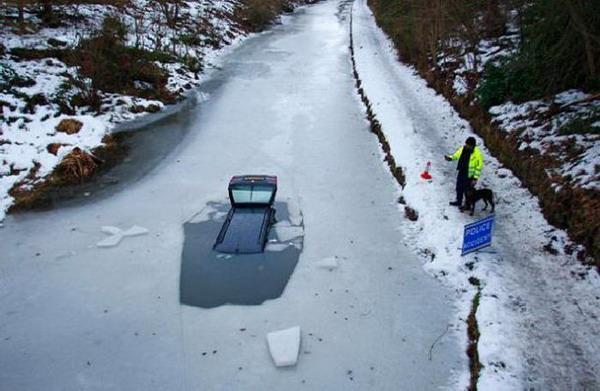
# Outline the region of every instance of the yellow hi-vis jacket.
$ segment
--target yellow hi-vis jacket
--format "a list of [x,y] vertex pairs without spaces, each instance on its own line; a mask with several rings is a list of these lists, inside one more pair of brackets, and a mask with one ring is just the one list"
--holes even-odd
[[[474,148],[470,156],[468,168],[468,177],[477,179],[480,177],[484,164],[483,159],[483,155],[478,147],[474,147]],[[459,159],[462,153],[464,147],[460,147],[454,154],[450,156],[453,161]]]

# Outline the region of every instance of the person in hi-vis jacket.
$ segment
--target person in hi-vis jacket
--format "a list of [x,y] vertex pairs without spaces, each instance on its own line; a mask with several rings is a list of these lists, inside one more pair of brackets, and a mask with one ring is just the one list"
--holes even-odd
[[464,192],[470,187],[474,187],[481,174],[483,167],[483,155],[481,151],[476,145],[476,141],[474,137],[468,137],[464,146],[460,147],[453,155],[446,155],[444,160],[451,161],[458,160],[457,169],[458,172],[456,186],[456,200],[450,203],[450,205],[462,207]]

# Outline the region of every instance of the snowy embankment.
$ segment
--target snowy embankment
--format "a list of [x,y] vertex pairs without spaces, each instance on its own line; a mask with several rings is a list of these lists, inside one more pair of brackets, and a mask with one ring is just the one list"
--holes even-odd
[[[472,297],[481,291],[480,303],[476,313],[481,336],[478,343],[479,360],[483,366],[477,384],[483,390],[537,388],[592,388],[600,386],[600,379],[596,369],[599,363],[600,349],[596,336],[600,333],[598,304],[600,284],[598,273],[583,266],[563,249],[577,249],[564,232],[549,225],[542,215],[537,199],[530,194],[515,176],[492,156],[465,120],[461,119],[448,102],[429,87],[413,68],[399,63],[392,43],[377,26],[365,0],[358,0],[354,8],[353,29],[355,60],[362,87],[383,130],[397,164],[403,168],[406,178],[406,187],[397,191],[407,204],[418,211],[418,222],[404,224],[403,229],[410,247],[423,256],[425,268],[437,278],[455,288],[463,297],[456,317],[464,322],[471,309]],[[479,186],[492,188],[497,202],[493,250],[460,257],[463,226],[487,215],[478,208],[474,218],[447,205],[455,196],[455,165],[444,162],[443,157],[462,145],[468,136],[474,136],[487,159]],[[433,162],[432,181],[423,181],[420,176],[428,161]],[[458,383],[462,389],[468,382],[469,374],[458,374]],[[458,325],[466,331],[466,323],[458,321]]]
[[[52,52],[75,47],[99,29],[107,16],[117,16],[127,29],[126,44],[147,51],[166,50],[179,60],[154,63],[167,74],[166,89],[176,96],[180,96],[204,80],[208,69],[215,66],[225,49],[240,41],[247,34],[235,23],[233,15],[239,0],[200,0],[183,2],[180,6],[177,24],[170,28],[162,11],[153,1],[135,0],[122,8],[106,5],[87,4],[56,6],[54,13],[69,16],[68,23],[57,27],[45,27],[33,8],[25,13],[25,30],[20,30],[17,25],[8,25],[10,18],[16,19],[16,8],[7,7],[5,21],[0,41],[0,223],[15,199],[8,192],[17,187],[21,190],[31,189],[53,171],[70,152],[77,147],[89,153],[103,144],[103,140],[115,126],[161,109],[165,106],[161,101],[137,96],[97,91],[101,102],[97,110],[71,103],[78,97],[89,91],[91,80],[78,74],[78,68],[67,64],[52,56]],[[20,58],[18,50],[44,54],[34,59]],[[76,120],[75,130],[63,129],[58,125],[64,120]],[[183,62],[184,58],[201,64],[203,75]],[[145,81],[135,81],[136,85],[143,89]],[[184,38],[193,36],[193,40]]]
[[[501,131],[516,136],[515,140],[519,150],[550,157],[557,163],[546,173],[552,179],[554,191],[560,191],[561,183],[566,182],[583,189],[600,190],[600,120],[600,96],[576,90],[567,90],[544,99],[518,103],[508,102],[490,107],[488,111],[492,118],[492,122],[498,125]],[[443,74],[453,75],[452,88],[455,94],[471,104],[478,101],[475,91],[479,86],[480,79],[487,65],[501,66],[502,62],[514,54],[520,44],[520,32],[513,20],[518,17],[516,12],[510,12],[504,35],[492,38],[481,39],[474,54],[469,50],[468,43],[456,39],[445,43],[446,50],[440,51],[435,60],[438,70]]]

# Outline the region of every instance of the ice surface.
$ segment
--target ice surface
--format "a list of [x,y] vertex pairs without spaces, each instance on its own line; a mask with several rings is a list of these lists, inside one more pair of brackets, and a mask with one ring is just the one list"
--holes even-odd
[[274,362],[277,367],[296,365],[298,358],[301,334],[299,325],[287,329],[271,332],[267,334],[267,340],[270,353]]
[[332,256],[325,258],[318,262],[316,264],[318,268],[326,269],[331,270],[337,269],[339,265],[337,256]]
[[[140,128],[140,134],[158,129],[184,133],[186,138],[150,170],[140,161],[142,177],[131,180],[121,176],[122,188],[100,199],[91,197],[72,207],[9,216],[0,234],[0,351],[0,388],[11,390],[74,390],[100,388],[104,391],[137,390],[285,390],[289,389],[374,390],[378,391],[452,389],[454,374],[466,372],[462,323],[458,321],[438,345],[431,361],[426,351],[453,319],[455,290],[446,288],[423,271],[420,260],[404,246],[408,239],[397,229],[406,223],[396,207],[397,194],[394,182],[380,158],[379,146],[364,120],[364,108],[357,97],[348,57],[348,19],[338,21],[338,8],[349,2],[327,1],[295,13],[290,23],[250,39],[234,53],[212,82],[209,100],[157,123]],[[226,191],[230,177],[241,172],[269,172],[280,177],[277,199],[299,198],[305,225],[305,247],[281,297],[256,306],[226,305],[209,310],[180,304],[180,273],[186,220],[212,202],[227,204]],[[268,332],[300,324],[307,359],[286,371],[271,364],[265,338]],[[134,224],[150,228],[153,236],[133,238],[103,252],[94,245],[106,235],[99,232],[102,225],[128,228]],[[228,62],[264,62],[271,70],[252,79],[236,77],[237,67],[229,67]],[[346,258],[337,273],[319,272],[313,263],[333,254]],[[56,262],[52,259],[71,250],[77,255]],[[233,257],[220,263],[235,264],[241,257]],[[345,374],[352,369],[353,381]]]

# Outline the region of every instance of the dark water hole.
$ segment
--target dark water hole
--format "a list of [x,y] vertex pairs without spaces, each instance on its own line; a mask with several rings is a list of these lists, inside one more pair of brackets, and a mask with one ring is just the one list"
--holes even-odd
[[215,252],[212,248],[229,208],[227,204],[211,203],[209,207],[208,220],[195,223],[189,222],[184,224],[184,240],[180,281],[180,300],[181,304],[205,308],[212,308],[226,304],[259,305],[265,301],[281,296],[295,268],[300,256],[303,240],[303,226],[290,224],[286,203],[275,203],[277,222],[269,235],[269,242],[264,253],[257,254],[232,255]]

